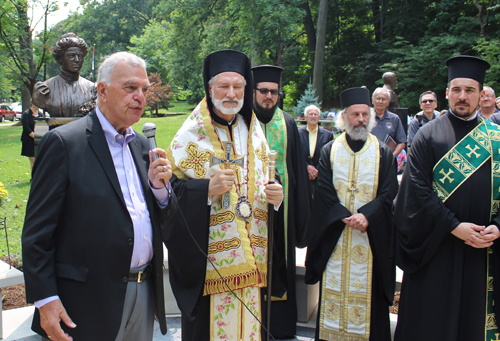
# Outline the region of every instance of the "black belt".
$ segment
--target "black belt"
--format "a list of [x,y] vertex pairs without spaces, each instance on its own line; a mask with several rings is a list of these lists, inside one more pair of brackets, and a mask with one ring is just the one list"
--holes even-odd
[[151,274],[152,270],[152,266],[151,265],[147,265],[146,268],[141,271],[133,273],[130,273],[128,277],[128,281],[133,281],[139,283],[140,283],[148,279]]

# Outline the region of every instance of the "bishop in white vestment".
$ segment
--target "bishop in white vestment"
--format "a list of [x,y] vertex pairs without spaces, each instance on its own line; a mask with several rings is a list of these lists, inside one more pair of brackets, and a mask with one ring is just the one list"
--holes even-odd
[[[268,235],[268,204],[279,205],[283,197],[282,187],[279,183],[267,184],[269,147],[259,123],[252,111],[252,78],[249,59],[242,52],[231,50],[221,50],[211,54],[205,59],[204,72],[206,96],[188,117],[175,136],[167,152],[173,170],[172,187],[178,197],[181,211],[173,228],[165,232],[166,245],[169,253],[170,282],[179,307],[182,312],[182,341],[199,341],[232,340],[257,341],[261,340],[262,305],[263,297],[261,289],[267,287]],[[284,273],[284,267],[276,266],[272,274]],[[283,244],[283,234],[276,233],[276,240]],[[280,280],[273,280],[273,288],[280,289]]]

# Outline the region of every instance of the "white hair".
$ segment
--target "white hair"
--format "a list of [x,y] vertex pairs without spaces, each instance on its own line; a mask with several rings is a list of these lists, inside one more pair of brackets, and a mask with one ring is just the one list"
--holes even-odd
[[304,115],[307,116],[308,112],[312,109],[316,110],[319,115],[321,113],[320,108],[317,108],[319,107],[313,104],[308,106],[304,109]]
[[116,66],[120,61],[124,60],[132,66],[140,66],[146,69],[147,65],[145,60],[129,52],[122,51],[106,56],[98,69],[98,76],[97,83],[103,82],[109,86],[111,83],[111,79],[113,71]]
[[372,98],[375,97],[376,92],[381,90],[386,92],[389,100],[390,100],[391,96],[389,91],[385,88],[381,87],[377,87],[379,88],[376,88],[372,94]]

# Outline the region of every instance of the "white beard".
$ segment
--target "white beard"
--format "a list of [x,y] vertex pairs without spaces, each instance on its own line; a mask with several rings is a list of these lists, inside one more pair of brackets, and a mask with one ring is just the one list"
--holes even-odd
[[[236,115],[241,109],[244,103],[244,97],[240,100],[236,98],[230,99],[223,99],[221,100],[215,99],[214,92],[212,89],[212,102],[215,108],[225,115]],[[227,101],[237,101],[238,104],[234,107],[227,108],[223,106],[224,102],[226,102]]]
[[355,128],[346,120],[345,125],[345,129],[347,134],[354,140],[359,140],[366,141],[369,132],[366,126],[359,126]]

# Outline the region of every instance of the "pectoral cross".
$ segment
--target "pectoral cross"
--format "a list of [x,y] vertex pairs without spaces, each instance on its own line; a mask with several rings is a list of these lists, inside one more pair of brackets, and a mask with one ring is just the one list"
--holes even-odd
[[470,159],[473,153],[476,158],[477,158],[481,155],[478,153],[476,153],[476,150],[479,149],[479,146],[475,145],[473,149],[469,146],[471,145],[467,145],[466,148],[470,150],[470,152],[466,154]]
[[[244,157],[236,158],[231,160],[231,150],[234,142],[224,142],[225,145],[226,159],[218,158],[215,156],[211,156],[211,166],[219,164],[222,169],[234,169],[233,165],[234,166],[238,166],[242,168],[244,167]],[[229,192],[223,193],[222,205],[224,209],[228,210],[230,203]]]
[[451,183],[455,180],[449,176],[454,173],[453,170],[449,169],[448,173],[445,173],[443,169],[441,169],[439,173],[445,176],[441,179],[439,180],[444,184],[447,178],[450,182]]
[[354,197],[354,193],[357,192],[359,192],[359,189],[355,188],[354,180],[352,180],[351,183],[351,188],[347,188],[346,190],[351,192],[351,201],[352,201]]

